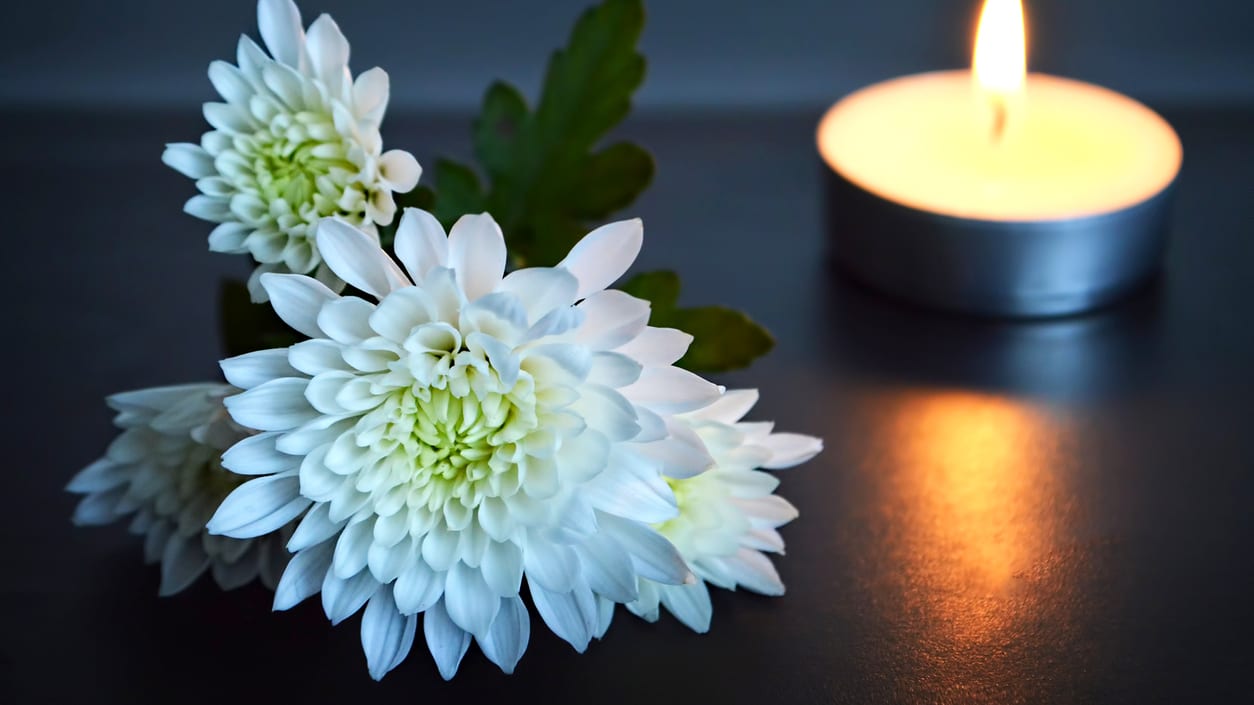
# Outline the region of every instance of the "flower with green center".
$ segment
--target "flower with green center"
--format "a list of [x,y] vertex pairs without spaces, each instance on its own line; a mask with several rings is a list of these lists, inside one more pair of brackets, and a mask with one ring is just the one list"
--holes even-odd
[[208,569],[222,589],[232,589],[259,577],[273,589],[290,556],[283,546],[293,528],[284,524],[259,528],[258,538],[238,539],[209,534],[204,526],[225,498],[247,479],[224,469],[219,459],[224,450],[251,433],[229,420],[221,400],[239,390],[223,384],[196,384],[126,392],[108,397],[108,404],[118,412],[115,422],[123,431],[103,456],[76,475],[66,489],[84,495],[72,518],[77,525],[101,525],[131,515],[130,532],[144,535],[146,562],[161,562],[160,594],[169,595],[183,590]]
[[785,588],[766,553],[783,553],[784,543],[776,529],[797,517],[797,509],[773,492],[779,483],[776,477],[757,468],[784,469],[807,461],[822,449],[821,439],[798,434],[774,433],[770,423],[740,421],[758,400],[757,390],[734,390],[707,407],[676,417],[702,439],[716,463],[710,470],[687,479],[667,479],[676,499],[678,515],[655,525],[655,529],[674,544],[699,580],[685,585],[668,585],[642,578],[637,600],[627,605],[629,610],[650,621],[658,620],[661,605],[696,632],[707,632],[713,612],[706,583],[733,590],[738,586],[766,595],[782,595]]
[[201,194],[186,202],[187,213],[218,224],[208,238],[211,251],[250,254],[260,265],[248,282],[255,301],[266,298],[258,277],[267,272],[312,273],[335,290],[342,286],[322,261],[311,232],[321,218],[335,216],[374,236],[375,226],[391,224],[396,208],[392,193],[413,190],[422,171],[413,156],[399,149],[383,153],[380,126],[389,97],[388,74],[375,67],[353,80],[348,68],[349,45],[332,18],[323,14],[304,33],[298,10],[291,0],[260,0],[258,7],[259,27],[271,55],[265,54],[248,36],[240,37],[236,66],[220,60],[210,64],[209,77],[225,102],[205,103],[204,115],[214,129],[204,135],[200,144],[169,144],[162,161],[194,180]]
[[399,224],[394,248],[403,270],[367,234],[339,220],[322,221],[316,244],[334,273],[372,299],[338,295],[308,276],[269,274],[260,279],[278,316],[310,340],[222,361],[228,380],[246,391],[225,401],[236,422],[262,432],[232,447],[222,459],[229,470],[259,476],[230,494],[208,526],[214,532],[241,538],[307,510],[287,547],[296,553],[275,594],[275,608],[283,610],[320,591],[327,616],[336,624],[365,606],[361,633],[370,673],[378,679],[398,664],[411,649],[420,613],[427,645],[444,677],[451,677],[473,639],[500,668],[511,672],[527,645],[531,623],[520,593],[526,588],[545,625],[581,651],[606,629],[614,604],[637,600],[639,579],[675,585],[693,578],[673,546],[649,526],[676,516],[675,499],[664,478],[687,478],[713,463],[698,435],[673,416],[709,405],[722,390],[674,364],[685,352],[692,337],[675,330],[648,327],[649,303],[607,287],[630,266],[642,243],[640,221],[609,224],[587,235],[558,267],[504,271],[507,255],[502,233],[489,215],[465,216],[447,234],[431,214],[408,208]]

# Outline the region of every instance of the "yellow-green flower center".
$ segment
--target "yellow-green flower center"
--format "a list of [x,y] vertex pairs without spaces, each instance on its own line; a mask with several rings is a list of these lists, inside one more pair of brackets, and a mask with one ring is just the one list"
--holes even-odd
[[504,488],[515,489],[520,479],[517,461],[521,451],[514,445],[537,426],[535,405],[527,400],[492,392],[481,394],[471,392],[459,397],[447,389],[410,387],[395,391],[377,411],[385,420],[373,434],[376,438],[358,435],[359,441],[369,440],[373,451],[405,476],[402,482],[410,493],[410,498],[434,511],[454,498],[469,509],[477,506],[483,497],[499,495]]
[[252,176],[235,185],[245,192],[252,192],[265,203],[286,202],[292,212],[308,223],[329,215],[354,215],[363,212],[367,195],[364,186],[353,177],[360,170],[349,160],[348,147],[336,129],[330,115],[304,111],[299,113],[278,115],[267,125],[250,136],[236,138],[235,149],[246,159]]

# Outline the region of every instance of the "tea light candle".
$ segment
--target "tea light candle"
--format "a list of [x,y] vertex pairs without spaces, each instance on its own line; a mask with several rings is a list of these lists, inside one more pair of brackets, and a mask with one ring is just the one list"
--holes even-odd
[[1182,160],[1182,148],[1174,130],[1154,112],[1130,98],[1087,83],[1026,72],[1024,26],[1020,0],[987,0],[981,14],[972,71],[937,72],[896,79],[860,90],[832,107],[818,127],[818,147],[834,176],[832,212],[836,259],[854,276],[891,293],[928,305],[975,313],[1031,316],[1073,313],[1105,303],[1136,286],[1159,267],[1164,246],[1171,191]]

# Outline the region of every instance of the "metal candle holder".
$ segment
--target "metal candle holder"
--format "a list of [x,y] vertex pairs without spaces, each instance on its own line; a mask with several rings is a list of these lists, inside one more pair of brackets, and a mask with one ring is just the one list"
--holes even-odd
[[969,314],[1011,317],[1038,317],[1074,314],[1107,304],[1135,289],[1160,269],[1163,260],[1175,181],[1149,199],[1115,212],[1062,220],[1028,221],[996,221],[954,217],[920,210],[887,200],[860,188],[832,169],[823,169],[829,176],[830,212],[835,260],[853,277],[877,289],[918,304]]

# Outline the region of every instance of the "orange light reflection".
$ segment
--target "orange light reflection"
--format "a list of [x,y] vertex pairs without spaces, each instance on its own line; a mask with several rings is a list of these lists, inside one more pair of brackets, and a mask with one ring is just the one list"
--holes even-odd
[[888,544],[905,590],[901,605],[927,628],[919,656],[930,663],[944,662],[966,678],[980,671],[997,672],[996,654],[1032,623],[1065,615],[1052,615],[1057,569],[1064,554],[1061,526],[1072,507],[1053,464],[1063,435],[1056,422],[1042,410],[1004,398],[964,392],[942,392],[910,397],[895,410],[884,441],[894,469],[881,495],[890,537]]

